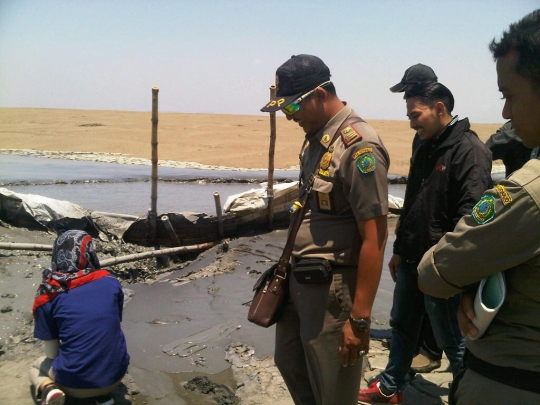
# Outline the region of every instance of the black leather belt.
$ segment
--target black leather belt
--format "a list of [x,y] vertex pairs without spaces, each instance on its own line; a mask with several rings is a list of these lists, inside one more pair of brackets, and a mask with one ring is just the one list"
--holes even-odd
[[540,394],[540,372],[537,372],[510,367],[506,367],[494,365],[476,357],[468,349],[464,356],[465,363],[468,368],[487,378],[512,387]]

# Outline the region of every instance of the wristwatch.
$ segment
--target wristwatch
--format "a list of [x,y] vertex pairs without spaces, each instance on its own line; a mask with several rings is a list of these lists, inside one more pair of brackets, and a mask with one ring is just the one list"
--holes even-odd
[[360,331],[364,331],[370,328],[371,321],[370,318],[364,318],[356,319],[351,316],[350,315],[349,320],[351,324],[356,330]]

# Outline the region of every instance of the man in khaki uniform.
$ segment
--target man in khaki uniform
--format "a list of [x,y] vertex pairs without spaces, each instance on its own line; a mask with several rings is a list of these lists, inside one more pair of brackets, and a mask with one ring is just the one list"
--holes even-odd
[[[445,235],[440,242],[426,253],[418,267],[420,288],[429,294],[444,298],[466,290],[458,314],[461,332],[475,338],[479,331],[472,323],[475,315],[472,303],[478,282],[488,276],[503,272],[506,284],[506,299],[484,334],[476,340],[467,340],[466,369],[452,384],[451,403],[461,405],[540,404],[540,160],[533,159],[485,194],[475,206],[471,214],[462,218],[453,232]],[[499,41],[492,41],[490,48],[497,62],[498,86],[505,99],[502,116],[511,120],[516,133],[528,148],[540,147],[540,10],[536,10],[517,23],[511,25]]]
[[[283,111],[289,120],[298,123],[307,135],[301,149],[300,196],[305,193],[311,177],[315,172],[315,177],[303,220],[295,241],[291,266],[294,272],[289,279],[290,298],[284,315],[277,324],[275,360],[296,405],[355,405],[362,371],[363,357],[369,350],[370,322],[371,310],[380,279],[383,257],[387,236],[388,191],[387,184],[389,156],[375,130],[361,119],[352,109],[338,98],[330,77],[330,70],[319,58],[311,55],[296,55],[278,68],[276,74],[277,96],[260,111]],[[327,260],[332,269],[332,279],[318,284],[306,284],[296,277],[306,259]]]

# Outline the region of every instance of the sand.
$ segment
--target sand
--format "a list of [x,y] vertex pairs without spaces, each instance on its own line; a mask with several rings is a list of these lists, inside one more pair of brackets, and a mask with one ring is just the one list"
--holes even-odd
[[[123,153],[139,158],[151,159],[151,112],[145,112],[19,108],[0,108],[0,149],[24,149],[87,152]],[[205,165],[264,169],[268,167],[268,157],[270,133],[269,116],[166,113],[160,113],[158,125],[158,159],[201,163]],[[391,159],[390,174],[407,175],[414,131],[409,127],[408,121],[374,120],[364,117],[376,130],[385,144]],[[287,169],[298,165],[298,154],[304,135],[301,128],[278,113],[276,119],[275,169]],[[471,123],[472,127],[484,142],[500,127],[501,123],[487,124]]]

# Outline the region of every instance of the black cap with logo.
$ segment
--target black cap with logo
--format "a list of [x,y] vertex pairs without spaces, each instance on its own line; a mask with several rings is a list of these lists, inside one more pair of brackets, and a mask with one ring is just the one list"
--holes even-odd
[[276,97],[263,107],[260,111],[267,112],[276,111],[291,103],[305,93],[330,80],[330,70],[319,57],[311,55],[301,54],[299,55],[294,55],[277,69],[276,74]]

